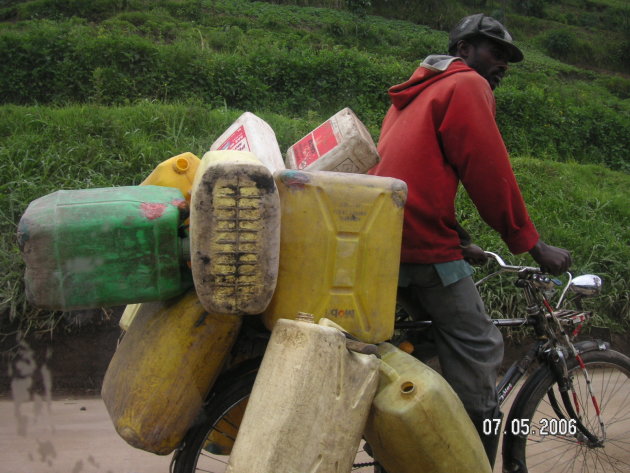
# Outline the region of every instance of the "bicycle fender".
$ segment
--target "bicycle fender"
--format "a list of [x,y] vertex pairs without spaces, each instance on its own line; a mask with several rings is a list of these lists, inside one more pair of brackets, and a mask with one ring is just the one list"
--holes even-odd
[[606,351],[610,349],[610,343],[605,341],[596,339],[597,340],[587,340],[575,343],[574,345],[579,355],[580,354],[593,351]]

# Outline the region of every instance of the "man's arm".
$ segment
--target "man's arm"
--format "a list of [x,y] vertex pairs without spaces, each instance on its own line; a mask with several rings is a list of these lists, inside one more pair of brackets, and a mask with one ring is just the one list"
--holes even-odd
[[544,270],[554,274],[559,274],[567,270],[571,263],[569,251],[548,245],[541,240],[530,218],[514,175],[504,143],[494,117],[494,98],[488,85],[481,76],[468,75],[464,78],[462,73],[462,79],[454,89],[440,129],[445,155],[454,168],[481,216],[492,228],[499,232],[511,251],[516,254],[527,251]]

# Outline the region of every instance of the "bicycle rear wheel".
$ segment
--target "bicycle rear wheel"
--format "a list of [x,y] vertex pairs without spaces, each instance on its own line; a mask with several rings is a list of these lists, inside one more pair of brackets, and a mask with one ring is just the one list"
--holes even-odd
[[571,405],[581,422],[594,437],[590,441],[576,426],[576,422],[572,420],[562,399],[554,376],[548,368],[539,369],[526,383],[516,398],[505,426],[506,434],[503,446],[504,471],[537,473],[546,472],[580,472],[597,473],[630,472],[630,358],[613,350],[585,352],[582,357],[591,379],[592,390],[601,412],[602,426],[596,412],[597,408],[591,399],[586,380],[576,360],[567,360],[567,367],[576,393],[569,393]]
[[[173,473],[222,473],[226,470],[229,457],[236,436],[258,371],[250,369],[243,372],[225,375],[216,385],[198,423],[187,433],[182,446],[174,456]],[[378,473],[382,470],[375,469],[372,457],[365,451],[361,442],[352,471],[358,473]]]

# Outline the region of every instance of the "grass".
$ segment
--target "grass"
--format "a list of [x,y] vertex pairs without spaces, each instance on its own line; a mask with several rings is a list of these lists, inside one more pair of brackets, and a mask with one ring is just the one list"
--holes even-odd
[[[447,33],[407,21],[373,16],[360,18],[345,11],[316,7],[334,2],[311,2],[311,7],[233,0],[127,0],[37,0],[11,3],[0,9],[0,164],[0,262],[5,270],[0,277],[0,316],[4,322],[22,320],[34,330],[45,329],[60,317],[37,311],[23,302],[23,263],[14,239],[17,222],[31,200],[59,189],[75,189],[139,184],[159,162],[187,150],[201,157],[213,141],[246,109],[255,113],[272,125],[283,151],[338,110],[349,105],[377,139],[383,115],[388,107],[386,88],[407,78],[425,55],[445,52]],[[512,67],[503,85],[496,91],[498,120],[535,221],[546,242],[572,249],[577,271],[599,272],[605,277],[606,291],[597,306],[611,325],[627,327],[630,321],[628,287],[628,173],[630,169],[630,80],[581,68],[548,56],[534,37],[522,36],[527,61]],[[480,221],[464,196],[459,206],[462,220],[486,247],[505,254],[504,246]],[[557,20],[509,15],[510,25],[536,32],[557,27]],[[444,1],[445,17],[439,7],[425,22],[435,25],[462,11],[462,2]],[[494,310],[509,313],[515,305],[509,293],[502,290],[488,296]],[[550,11],[564,14],[572,2],[558,0]],[[624,7],[609,0],[609,7]]]
[[[199,103],[165,104],[143,101],[130,106],[95,106],[79,105],[63,107],[31,106],[4,106],[0,108],[0,252],[2,267],[10,269],[0,276],[0,312],[12,320],[26,320],[33,330],[46,330],[60,318],[34,309],[24,303],[22,278],[24,267],[15,240],[17,222],[30,201],[56,190],[131,185],[139,184],[161,161],[188,150],[201,157],[211,144],[240,114],[238,110],[210,109]],[[512,160],[533,219],[547,243],[572,249],[576,272],[593,272],[604,276],[606,290],[596,306],[608,325],[626,327],[630,319],[628,290],[629,272],[626,262],[630,259],[630,211],[627,205],[630,176],[598,166],[543,161],[528,156]],[[279,114],[258,112],[275,130],[282,151],[320,124],[320,117],[313,115],[299,119],[285,117]],[[532,264],[527,256],[509,257],[504,245],[480,220],[470,202],[462,194],[459,204],[460,218],[479,244],[505,255],[507,259]],[[485,295],[491,311],[499,311],[510,317],[521,306],[511,289],[494,289]]]

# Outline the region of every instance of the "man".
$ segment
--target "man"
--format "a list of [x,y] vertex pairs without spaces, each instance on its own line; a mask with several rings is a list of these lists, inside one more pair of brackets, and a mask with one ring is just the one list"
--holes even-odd
[[483,435],[483,420],[500,417],[495,387],[497,372],[503,357],[503,342],[501,334],[488,317],[471,277],[472,271],[463,258],[481,262],[486,257],[479,248],[465,242],[466,234],[456,221],[454,202],[459,182],[463,184],[485,222],[499,233],[513,254],[528,252],[543,269],[558,275],[569,268],[571,260],[569,251],[544,244],[529,217],[511,167],[505,146],[495,121],[495,99],[492,91],[498,86],[511,62],[520,62],[523,56],[502,24],[488,16],[477,14],[464,18],[449,35],[449,56],[428,56],[407,82],[392,87],[389,91],[392,104],[384,120],[378,145],[381,161],[370,174],[399,178],[407,183],[409,192],[405,212],[399,285],[409,292],[420,309],[433,320],[433,334],[443,374],[460,397],[479,433],[491,463],[494,464],[499,436]]

